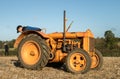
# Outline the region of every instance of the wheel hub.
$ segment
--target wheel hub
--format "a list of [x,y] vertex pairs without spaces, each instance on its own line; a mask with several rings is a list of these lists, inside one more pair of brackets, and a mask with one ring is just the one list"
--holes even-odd
[[78,61],[76,61],[75,64],[77,64],[77,65],[81,63]]
[[35,56],[35,54],[32,50],[30,53],[30,56]]

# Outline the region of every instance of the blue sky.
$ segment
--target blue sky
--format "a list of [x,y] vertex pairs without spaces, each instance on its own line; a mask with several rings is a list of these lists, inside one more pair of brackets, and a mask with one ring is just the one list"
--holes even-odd
[[85,31],[89,28],[94,33],[95,37],[103,37],[106,30],[112,30],[116,37],[120,37],[120,0],[0,0],[0,40],[8,40],[15,39],[20,35],[16,33],[16,29],[17,25],[26,25],[38,27],[47,29],[47,33],[56,32],[62,32],[63,26],[63,11],[66,10],[67,16],[68,22],[67,20],[67,25],[68,25],[72,22],[70,21],[75,21],[70,29],[70,31]]

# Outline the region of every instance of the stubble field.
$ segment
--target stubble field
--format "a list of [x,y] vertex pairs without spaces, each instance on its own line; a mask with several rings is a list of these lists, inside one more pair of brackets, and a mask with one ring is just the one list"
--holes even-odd
[[60,67],[49,67],[47,66],[45,67],[41,70],[30,70],[23,68],[20,67],[15,64],[17,61],[17,57],[13,56],[15,57],[0,57],[0,79],[120,79],[120,57],[104,57],[103,67],[99,70],[98,71],[96,70],[91,70],[88,72],[84,74],[75,74],[69,73],[65,71]]

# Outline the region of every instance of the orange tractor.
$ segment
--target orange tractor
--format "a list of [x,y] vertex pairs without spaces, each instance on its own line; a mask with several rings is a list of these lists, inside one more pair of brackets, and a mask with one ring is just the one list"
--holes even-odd
[[64,63],[65,67],[68,72],[75,73],[84,73],[90,70],[91,69],[100,69],[102,65],[103,61],[103,58],[101,53],[96,49],[95,48],[94,43],[95,43],[93,34],[91,32],[89,29],[85,32],[68,32],[68,29],[69,29],[71,25],[70,25],[66,31],[66,13],[64,10],[64,25],[63,32],[56,32],[48,34],[45,33],[41,31],[27,31],[22,33],[16,40],[14,47],[18,49],[18,59],[20,62],[22,67],[24,67],[28,69],[41,69],[47,65],[49,63],[59,62]]

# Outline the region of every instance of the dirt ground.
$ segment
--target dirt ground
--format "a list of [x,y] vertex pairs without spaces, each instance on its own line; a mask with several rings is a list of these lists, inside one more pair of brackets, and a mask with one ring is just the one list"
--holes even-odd
[[103,66],[100,70],[96,71],[98,70],[91,70],[88,72],[84,74],[72,74],[65,71],[60,67],[59,68],[57,67],[49,67],[47,66],[45,67],[41,70],[30,70],[23,68],[20,67],[15,64],[17,60],[17,57],[0,57],[0,79],[120,79],[120,57],[104,57],[104,61]]

